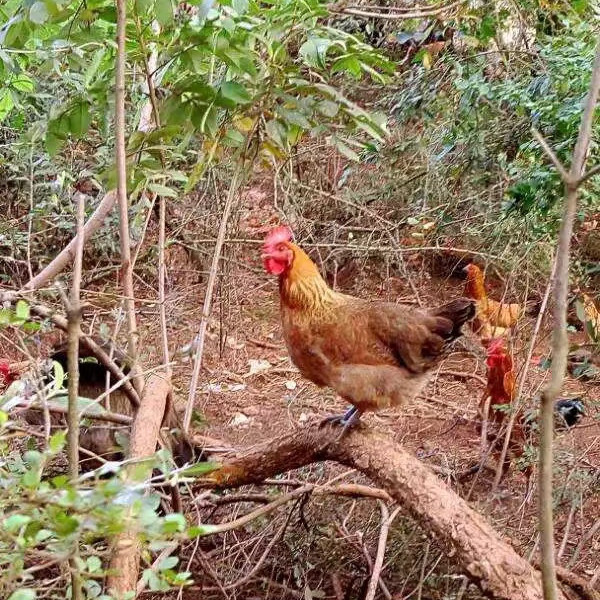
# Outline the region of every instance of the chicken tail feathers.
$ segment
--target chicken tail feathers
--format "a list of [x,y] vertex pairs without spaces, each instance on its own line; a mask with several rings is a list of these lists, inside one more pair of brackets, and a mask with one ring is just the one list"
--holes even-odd
[[451,341],[463,335],[461,329],[464,324],[474,318],[476,313],[476,302],[468,298],[458,298],[446,304],[430,310],[429,314],[434,317],[438,317],[438,325],[435,332],[441,337],[447,341]]

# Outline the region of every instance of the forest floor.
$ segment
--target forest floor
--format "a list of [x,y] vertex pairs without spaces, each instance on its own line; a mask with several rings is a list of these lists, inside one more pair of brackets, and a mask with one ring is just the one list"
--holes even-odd
[[[329,390],[322,390],[302,378],[290,362],[282,339],[276,280],[263,273],[259,245],[246,245],[232,256],[213,313],[205,356],[201,389],[195,405],[202,419],[201,432],[237,447],[245,447],[303,426],[306,422],[345,410],[346,405]],[[477,407],[485,387],[485,355],[477,340],[468,335],[466,342],[457,344],[456,351],[440,366],[424,394],[410,406],[366,415],[363,419],[369,426],[382,430],[428,464],[447,474],[462,472],[477,462],[480,456],[480,438],[476,430]],[[599,540],[583,537],[599,516],[596,478],[600,465],[600,418],[598,386],[568,377],[564,387],[565,396],[582,395],[587,414],[573,430],[559,432],[555,444],[557,462],[556,483],[556,538],[561,548],[560,563],[588,577],[598,568]],[[497,490],[492,493],[493,471],[486,471],[458,483],[448,474],[446,481],[492,522],[497,530],[507,536],[522,556],[537,556],[535,471],[533,493],[526,499],[527,487],[526,478],[514,465]],[[374,262],[361,262],[356,275],[345,280],[342,291],[364,297],[407,302],[429,306],[439,304],[463,294],[464,281],[457,277],[432,277],[423,269],[415,269],[410,283]],[[199,323],[204,285],[181,282],[172,286],[169,295],[173,347],[189,344]],[[266,191],[253,189],[246,193],[237,237],[261,241],[266,230],[281,219]],[[550,372],[541,365],[549,353],[549,331],[541,330],[522,391],[528,407],[536,405],[534,399]],[[517,373],[523,368],[534,324],[534,316],[524,322],[513,347]],[[180,402],[186,402],[191,361],[177,366],[174,376],[181,393]],[[294,580],[290,562],[275,565],[276,550],[270,565],[272,580]],[[344,473],[342,469],[329,464],[324,471],[317,469],[317,477],[322,480]],[[388,576],[405,586],[412,576],[405,566],[398,567],[405,572]],[[322,525],[328,523],[327,511],[335,508],[321,506],[317,519]],[[295,476],[314,480],[314,467],[303,473]],[[307,563],[316,562],[313,548],[304,556]],[[274,597],[288,597],[285,591],[270,589]],[[581,334],[573,334],[571,342],[581,341]],[[406,598],[408,593],[392,597]]]
[[[343,411],[346,405],[329,390],[322,390],[302,378],[289,360],[282,337],[276,280],[263,273],[259,245],[265,232],[281,218],[267,190],[251,187],[244,195],[236,237],[257,241],[226,251],[224,274],[219,284],[209,326],[193,426],[197,432],[241,448],[272,438],[327,415]],[[442,478],[492,522],[523,556],[533,557],[537,554],[535,472],[533,494],[526,498],[526,478],[514,465],[496,491],[492,491],[493,470],[457,482],[453,476],[474,465],[480,459],[480,438],[477,432],[477,408],[485,386],[485,353],[476,339],[469,335],[440,366],[422,396],[409,406],[363,416],[363,422],[387,434],[441,474]],[[306,513],[313,528],[294,523],[251,578],[242,585],[234,585],[252,568],[273,535],[273,525],[285,519],[285,514],[262,523],[264,530],[232,534],[236,551],[231,555],[231,541],[211,542],[201,547],[221,580],[231,587],[230,598],[337,597],[335,576],[351,598],[360,598],[378,540],[379,512],[372,500],[365,500],[359,508],[353,500],[314,499]],[[567,395],[582,395],[587,414],[573,430],[559,432],[556,441],[556,534],[561,564],[589,577],[596,569],[600,539],[584,537],[600,514],[596,480],[600,465],[600,418],[598,386],[568,377],[564,390]],[[454,575],[450,558],[442,556],[425,532],[414,527],[406,514],[393,528],[388,547],[388,560],[384,578],[393,598],[408,598],[420,584],[422,597],[441,598],[462,581]],[[178,409],[184,409],[190,383],[194,341],[201,316],[206,274],[200,273],[180,246],[171,245],[168,254],[167,311]],[[360,296],[432,306],[463,294],[464,281],[452,275],[432,277],[423,266],[411,270],[410,282],[372,260],[358,263],[352,276],[340,281],[344,292]],[[155,286],[139,275],[136,279],[143,364],[161,363]],[[540,366],[549,351],[549,333],[542,329],[528,371],[523,393],[530,407],[549,373]],[[348,481],[368,482],[334,465],[314,465],[289,475],[303,480],[324,482],[337,475]],[[112,282],[91,285],[85,295],[97,319],[113,314],[114,296],[104,294]],[[524,323],[513,346],[517,372],[524,367],[534,322],[532,317]],[[243,504],[234,509],[209,511],[201,517],[228,521]],[[224,595],[210,579],[201,583],[206,594]],[[479,593],[473,588],[467,598],[479,598]],[[184,597],[196,598],[197,586]],[[148,239],[155,237],[151,224]],[[199,571],[191,566],[197,581]]]

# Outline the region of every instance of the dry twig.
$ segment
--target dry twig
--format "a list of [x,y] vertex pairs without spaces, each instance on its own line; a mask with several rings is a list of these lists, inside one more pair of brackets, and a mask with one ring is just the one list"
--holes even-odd
[[[60,253],[39,274],[34,277],[22,288],[21,292],[38,290],[43,287],[56,277],[57,275],[72,263],[75,257],[76,248],[79,242],[78,238],[80,234],[79,232]],[[114,207],[117,198],[116,191],[112,190],[106,193],[106,194],[97,207],[95,211],[85,224],[83,228],[83,240],[82,244],[85,244],[90,238],[102,225],[105,219]],[[4,293],[5,299],[10,299],[10,293]]]
[[387,543],[387,539],[390,527],[393,521],[399,512],[401,507],[396,507],[390,516],[390,514],[384,502],[379,501],[381,513],[381,526],[377,552],[370,579],[365,600],[374,600],[377,588],[383,565]]
[[205,339],[211,310],[213,293],[219,268],[219,264],[226,234],[228,221],[241,181],[243,172],[245,168],[245,152],[238,159],[238,164],[232,178],[226,199],[216,241],[208,280],[206,288],[203,308],[198,333],[196,337],[196,349],[191,384],[183,421],[183,427],[185,432],[189,431],[203,357]]
[[[79,420],[78,407],[79,385],[79,339],[82,316],[81,311],[80,291],[82,274],[82,266],[84,239],[85,198],[83,194],[77,194],[77,228],[75,256],[70,296],[65,302],[68,319],[68,381],[67,450],[70,476],[72,481],[76,481],[79,474]],[[76,546],[69,561],[71,573],[72,589],[72,596],[74,600],[81,600],[83,596],[82,582],[78,564],[79,550]]]

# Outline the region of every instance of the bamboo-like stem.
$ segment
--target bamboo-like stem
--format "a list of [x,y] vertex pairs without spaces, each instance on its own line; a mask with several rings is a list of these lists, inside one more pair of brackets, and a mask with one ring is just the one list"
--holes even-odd
[[[68,347],[67,351],[68,367],[68,378],[67,451],[70,477],[73,482],[77,480],[79,473],[79,415],[78,408],[79,386],[79,339],[82,317],[80,295],[84,238],[85,196],[77,193],[77,229],[75,256],[71,288],[66,308],[68,321]],[[79,548],[75,547],[69,562],[71,573],[72,596],[73,600],[83,600],[82,581],[78,565]]]
[[133,373],[133,383],[138,395],[142,394],[144,383],[139,373],[137,343],[138,338],[134,296],[133,274],[131,255],[128,207],[125,132],[126,128],[125,115],[126,19],[126,0],[117,0],[117,50],[115,74],[115,140],[117,183],[117,199],[119,208],[120,228],[121,278],[124,296],[124,304],[127,322],[128,344],[128,352],[131,362],[131,369]]

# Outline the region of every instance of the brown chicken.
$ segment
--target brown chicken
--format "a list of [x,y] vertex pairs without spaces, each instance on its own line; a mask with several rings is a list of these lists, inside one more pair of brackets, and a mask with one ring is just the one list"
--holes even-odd
[[464,295],[476,301],[476,315],[471,324],[473,330],[486,346],[492,339],[502,337],[510,328],[514,327],[524,311],[523,307],[516,303],[504,303],[488,298],[484,282],[484,276],[480,268],[471,262],[465,269],[467,276]]
[[[502,339],[493,339],[487,349],[487,386],[478,410],[481,421],[481,428],[482,440],[484,448],[491,442],[493,454],[500,458],[504,441],[504,433],[502,429],[508,421],[509,417],[508,407],[512,407],[516,391],[516,380],[511,356],[507,353]],[[510,465],[511,459],[520,457],[523,453],[526,440],[526,436],[522,421],[522,415],[518,415],[513,424],[508,451],[501,469],[504,475]]]
[[426,386],[432,369],[447,352],[450,342],[460,336],[462,325],[475,315],[475,302],[462,297],[438,308],[419,310],[398,304],[379,301],[367,301],[333,291],[321,276],[316,266],[304,251],[292,242],[292,231],[286,227],[277,227],[265,239],[262,255],[266,272],[278,276],[284,337],[291,358],[303,376],[320,386],[329,386],[353,406],[344,415],[331,417],[326,420],[342,423],[344,431],[358,421],[362,412],[406,404]]

